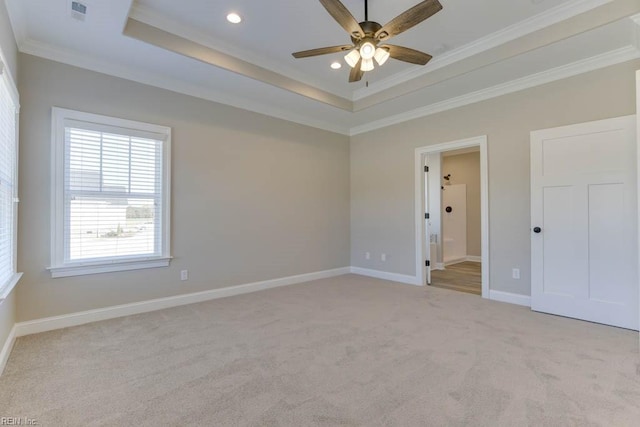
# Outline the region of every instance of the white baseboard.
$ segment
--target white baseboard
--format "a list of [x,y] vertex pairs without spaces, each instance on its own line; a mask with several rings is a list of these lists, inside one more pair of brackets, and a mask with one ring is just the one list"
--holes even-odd
[[435,264],[432,268],[432,270],[444,270],[445,268],[445,267],[444,263],[435,263]]
[[[350,273],[392,281],[418,286],[422,286],[415,276],[406,275],[356,267],[346,267],[336,269],[287,277],[199,292],[174,296],[80,312],[16,323],[11,330],[0,352],[0,376],[5,367],[14,344],[17,337],[85,324],[93,322],[149,312],[184,305],[254,292],[279,287],[339,276]],[[530,307],[530,296],[490,290],[490,299]]]
[[526,295],[505,292],[493,290],[490,291],[489,299],[497,301],[519,305],[524,306],[531,307],[531,297]]
[[357,267],[351,267],[351,273],[381,279],[403,283],[418,286],[423,286],[418,281],[418,279],[414,276],[405,275],[394,273],[387,272],[376,270],[368,269]]
[[482,257],[480,256],[465,256],[465,257],[453,259],[444,262],[444,266],[452,265],[464,262],[476,262],[481,263],[482,261]]
[[3,373],[13,347],[16,337],[16,332],[17,328],[14,324],[0,352],[0,376]]
[[249,293],[284,286],[343,275],[351,272],[350,266],[336,269],[317,272],[258,282],[168,297],[80,312],[16,323],[14,336],[17,337],[80,325],[98,321],[154,311],[168,308]]

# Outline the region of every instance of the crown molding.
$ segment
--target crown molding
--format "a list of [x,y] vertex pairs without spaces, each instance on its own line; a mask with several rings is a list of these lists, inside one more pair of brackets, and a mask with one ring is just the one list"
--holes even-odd
[[628,18],[640,12],[640,2],[636,0],[614,0],[603,5],[538,31],[526,35],[512,41],[493,48],[480,54],[455,62],[444,68],[439,69],[358,101],[354,101],[354,111],[359,112],[388,100],[419,91],[428,86],[432,86],[494,64],[552,45],[556,43],[591,31]]
[[613,0],[573,0],[559,5],[539,14],[519,22],[462,46],[433,59],[426,67],[414,67],[372,84],[368,88],[355,89],[352,100],[358,101],[411,80],[501,45],[568,19],[595,8],[611,2]]
[[[303,74],[286,67],[279,66],[272,60],[226,46],[201,32],[169,20],[152,11],[138,6],[132,0],[127,17],[123,25],[123,33],[131,23],[141,23],[155,30],[155,36],[172,36],[176,38],[165,43],[174,46],[182,45],[184,52],[162,45],[158,47],[229,70],[229,68],[203,58],[221,57],[224,63],[233,65],[231,71],[254,79],[347,111],[353,112],[353,104],[350,98],[334,90],[327,90],[315,82],[310,82]],[[40,56],[60,62],[66,62],[58,58],[31,52],[34,48],[39,52],[44,51],[45,43],[30,39],[27,28],[26,11],[22,4],[16,1],[7,1],[9,16],[19,51]],[[293,115],[265,106],[257,112],[281,118],[275,115],[283,114],[288,117]],[[315,122],[323,129],[329,128],[335,131],[335,126],[321,121],[304,119],[294,114],[297,120],[284,119],[300,123],[300,120]],[[145,31],[152,36],[150,40],[141,39],[133,35],[128,35],[147,43],[158,45],[154,40],[154,31]],[[66,53],[75,56],[74,60],[81,60],[80,55],[67,51]],[[218,100],[216,95],[214,101],[236,106],[236,104]],[[239,51],[243,57],[249,57],[249,62],[236,56]],[[198,52],[199,57],[194,58],[191,52]],[[82,65],[78,66],[96,71],[101,71]],[[245,101],[240,101],[239,105],[249,105]],[[228,94],[223,97],[238,98]],[[348,132],[344,128],[337,133]],[[254,111],[254,109],[241,106],[242,108]],[[49,45],[50,49],[57,50],[59,49]],[[102,61],[95,59],[83,62]],[[130,17],[139,17],[139,21]]]
[[285,65],[280,61],[275,61],[269,57],[261,55],[253,51],[233,46],[202,31],[195,28],[169,18],[148,7],[141,6],[134,3],[130,10],[129,18],[163,30],[196,43],[206,46],[210,48],[253,64],[260,64],[261,67],[289,78],[316,87],[334,95],[351,100],[350,96],[347,97],[342,91],[338,91],[315,79],[310,78],[307,74],[299,72],[298,70]]
[[630,45],[612,51],[572,63],[484,89],[436,103],[386,118],[351,128],[350,137],[382,128],[453,109],[541,85],[632,60],[640,58],[640,51],[636,46]]
[[45,43],[28,39],[24,39],[19,46],[21,52],[50,60],[112,76],[121,78],[187,95],[284,120],[344,135],[349,135],[349,128],[337,126],[333,123],[301,115],[276,107],[272,104],[262,103],[257,101],[215,90],[205,86],[191,84],[184,81],[144,71],[140,71],[135,68],[116,64],[110,61],[106,61],[70,50],[58,48]]
[[353,102],[346,98],[325,91],[254,64],[164,30],[129,17],[123,34],[132,38],[207,64],[268,84],[349,112],[353,112]]
[[348,136],[353,136],[423,117],[468,105],[587,72],[640,58],[640,49],[631,45],[589,58],[481,90],[382,119],[349,128],[337,126],[333,123],[300,115],[262,103],[197,85],[188,84],[183,81],[145,72],[141,72],[131,67],[122,66],[72,51],[55,48],[47,44],[31,40],[24,40],[20,48],[21,52],[101,73],[184,94],[308,126]]
[[170,19],[155,11],[150,8],[134,4],[131,9],[129,17],[181,37],[254,64],[260,64],[264,68],[290,78],[313,86],[322,90],[353,101],[357,101],[454,63],[547,27],[608,3],[613,0],[571,0],[532,17],[514,24],[453,50],[433,59],[428,67],[413,67],[373,84],[368,87],[355,90],[351,96],[345,97],[344,93],[333,90],[322,83],[292,69],[253,52],[226,44],[201,31]]
[[[143,72],[127,65],[117,64],[71,50],[59,48],[46,43],[29,39],[27,35],[24,11],[18,2],[8,1],[9,15],[19,51],[51,60],[109,75],[223,104],[280,119],[348,136],[352,136],[485,100],[623,62],[640,58],[640,14],[628,17],[638,26],[635,36],[635,46],[629,46],[573,63],[447,100],[422,107],[403,113],[351,127],[347,124],[337,126],[333,121],[320,119],[310,114],[304,115],[291,110],[275,107],[269,103],[243,97],[158,74]],[[526,33],[535,30],[535,25],[543,26],[551,24],[553,19],[559,22],[599,4],[611,3],[611,0],[574,0],[553,9],[555,17],[549,12],[534,17],[517,25],[523,27],[519,31]],[[461,59],[453,55],[475,54],[484,46],[503,43],[510,37],[517,37],[516,29],[508,28],[435,59],[431,62],[441,68],[447,65],[444,60],[455,62]],[[417,72],[425,73],[424,67],[410,70],[410,79]],[[132,16],[139,16],[144,12],[136,11],[134,6],[131,10]],[[147,15],[147,19],[157,19]],[[432,65],[429,70],[434,71]]]
[[132,67],[123,66],[75,52],[54,47],[44,43],[32,40],[23,40],[19,50],[24,53],[109,75],[219,103],[284,120],[348,136],[353,136],[423,117],[508,94],[613,65],[640,58],[640,50],[635,46],[631,45],[589,58],[481,90],[382,119],[349,128],[335,125],[334,123],[296,114],[286,110],[276,108],[271,104],[266,104],[202,86],[190,84],[181,80],[139,71]]

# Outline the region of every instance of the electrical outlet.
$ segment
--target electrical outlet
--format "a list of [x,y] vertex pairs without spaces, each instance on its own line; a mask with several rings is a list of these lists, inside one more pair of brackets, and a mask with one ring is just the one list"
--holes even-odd
[[512,271],[512,278],[515,279],[520,279],[520,269],[518,268],[513,268]]
[[382,254],[381,255],[381,261],[385,262],[387,257],[388,256],[384,253]]
[[371,256],[370,252],[366,252],[365,255],[366,260],[370,260]]
[[182,270],[180,274],[180,277],[182,281],[184,281],[188,280],[188,270]]

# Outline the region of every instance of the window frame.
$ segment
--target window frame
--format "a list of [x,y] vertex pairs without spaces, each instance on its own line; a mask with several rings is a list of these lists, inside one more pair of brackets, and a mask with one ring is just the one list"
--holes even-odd
[[[61,108],[52,107],[52,169],[51,206],[51,265],[48,269],[53,278],[162,267],[167,267],[171,259],[170,250],[171,198],[171,128],[164,126]],[[65,173],[65,125],[67,121],[87,123],[88,127],[95,126],[111,128],[130,129],[133,134],[139,132],[156,134],[162,136],[161,215],[161,224],[158,224],[161,241],[159,256],[140,255],[84,261],[65,261]]]
[[0,50],[0,78],[7,89],[15,111],[15,140],[14,138],[15,150],[13,164],[13,221],[12,240],[11,244],[12,248],[12,275],[6,283],[0,283],[0,303],[6,299],[12,291],[24,273],[17,272],[18,208],[19,200],[18,195],[19,187],[18,173],[19,163],[19,116],[20,110],[19,93],[9,70],[3,60],[3,55]]

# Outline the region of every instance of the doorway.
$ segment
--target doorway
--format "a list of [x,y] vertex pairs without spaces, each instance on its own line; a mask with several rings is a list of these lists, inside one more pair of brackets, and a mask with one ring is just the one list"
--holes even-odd
[[[426,160],[427,164],[441,162],[441,172],[438,176],[428,173],[427,180],[435,180],[437,185],[428,187],[425,210],[430,213],[429,235],[431,247],[435,249],[430,251],[432,271],[430,285],[477,295],[481,295],[481,226],[480,173],[480,147],[476,146],[427,155]],[[434,223],[439,223],[442,227],[434,227]],[[433,209],[439,205],[440,209]]]
[[[416,267],[418,280],[421,285],[435,284],[452,289],[465,292],[479,294],[484,298],[489,298],[488,180],[487,136],[473,138],[417,148],[415,152],[416,190]],[[478,175],[475,179],[463,177],[464,173],[452,173],[451,168],[447,169],[447,158],[458,155],[477,158]],[[468,195],[469,185],[477,186],[478,208],[473,217],[474,236],[469,234]],[[469,250],[469,240],[473,240],[474,249]]]

